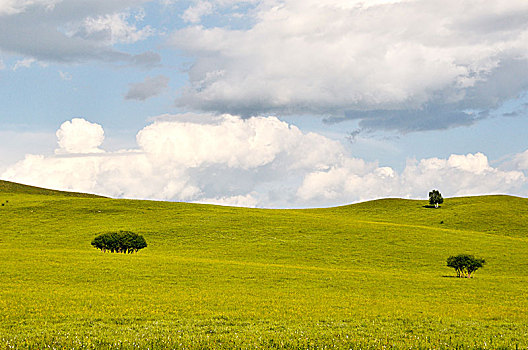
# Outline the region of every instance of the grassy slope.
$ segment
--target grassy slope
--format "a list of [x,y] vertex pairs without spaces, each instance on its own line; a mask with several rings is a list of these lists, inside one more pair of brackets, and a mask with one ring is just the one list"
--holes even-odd
[[[528,274],[528,199],[503,196],[491,196],[448,199],[439,210],[423,208],[425,201],[389,199],[335,208],[306,210],[262,210],[190,204],[77,197],[59,192],[44,192],[0,186],[0,203],[9,202],[0,209],[0,348],[15,345],[22,347],[50,345],[76,348],[133,346],[168,347],[279,347],[304,348],[321,345],[333,345],[338,348],[395,346],[400,348],[419,347],[528,347],[528,295],[525,291]],[[145,236],[150,246],[136,255],[103,254],[91,248],[90,241],[97,233],[121,229],[132,230]],[[452,278],[453,272],[444,266],[447,256],[464,252],[486,258],[488,263],[472,280]]]
[[0,180],[0,193],[25,194],[43,195],[60,196],[72,197],[93,198],[102,198],[104,197],[91,194],[53,190],[32,186],[26,185],[3,180]]

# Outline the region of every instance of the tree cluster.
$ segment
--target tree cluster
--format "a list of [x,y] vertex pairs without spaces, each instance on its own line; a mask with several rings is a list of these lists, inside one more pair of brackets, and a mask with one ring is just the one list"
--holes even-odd
[[447,266],[455,269],[456,273],[457,273],[457,277],[461,277],[465,276],[468,278],[470,278],[473,272],[474,272],[485,264],[485,260],[483,259],[475,258],[474,256],[465,254],[454,256],[450,256],[447,260]]
[[128,231],[120,231],[116,232],[111,232],[99,235],[100,236],[95,237],[91,243],[93,247],[101,250],[104,252],[109,251],[113,253],[115,252],[120,253],[132,253],[136,252],[141,249],[147,247],[147,244],[145,240],[142,236],[132,232]]

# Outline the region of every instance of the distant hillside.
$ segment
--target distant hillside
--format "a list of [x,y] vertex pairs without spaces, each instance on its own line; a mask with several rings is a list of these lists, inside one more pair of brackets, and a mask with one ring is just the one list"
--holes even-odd
[[362,221],[389,222],[396,225],[429,227],[438,229],[472,231],[509,236],[528,237],[528,199],[506,195],[485,195],[481,196],[446,198],[444,203],[438,209],[428,208],[427,201],[389,198],[365,202],[333,208],[323,209],[325,213],[332,213],[340,216],[346,215]]
[[94,198],[105,198],[97,195],[81,193],[53,190],[32,186],[17,183],[3,180],[0,180],[0,193],[30,194],[43,195],[56,195],[73,197]]
[[[438,209],[430,208],[426,200],[417,200],[393,198],[380,199],[336,207],[311,209],[295,209],[290,211],[320,215],[326,218],[344,216],[350,219],[365,222],[380,223],[389,222],[393,225],[427,227],[438,229],[471,231],[505,236],[528,237],[528,199],[506,195],[485,195],[481,196],[446,198],[444,203]],[[8,181],[0,180],[0,193],[40,195],[68,197],[91,198],[109,198],[92,194],[54,190],[31,186]],[[215,205],[188,204],[193,208],[201,206],[215,208]],[[241,210],[256,210],[247,208],[237,208]],[[277,210],[288,212],[289,210]]]

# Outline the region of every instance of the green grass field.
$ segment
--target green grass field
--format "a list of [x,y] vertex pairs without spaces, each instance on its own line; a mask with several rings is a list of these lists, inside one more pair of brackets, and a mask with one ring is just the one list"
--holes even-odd
[[[0,182],[0,254],[0,349],[93,349],[164,348],[185,349],[230,348],[245,349],[291,348],[387,349],[528,348],[528,200],[509,196],[489,196],[446,199],[440,209],[425,208],[426,201],[387,199],[334,208],[302,210],[266,210],[148,201],[120,200],[39,189]],[[131,255],[103,253],[91,247],[90,242],[96,235],[113,230],[129,230],[144,235],[149,247]],[[454,278],[455,272],[446,266],[446,257],[467,252],[486,259],[487,264],[470,279]]]

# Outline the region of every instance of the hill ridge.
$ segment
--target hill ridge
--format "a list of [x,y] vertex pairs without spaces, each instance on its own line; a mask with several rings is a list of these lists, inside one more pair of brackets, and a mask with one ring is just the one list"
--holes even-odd
[[29,185],[19,183],[5,180],[0,180],[0,193],[30,194],[43,195],[58,195],[72,197],[95,198],[108,198],[103,196],[92,194],[86,193],[57,190],[50,189]]

